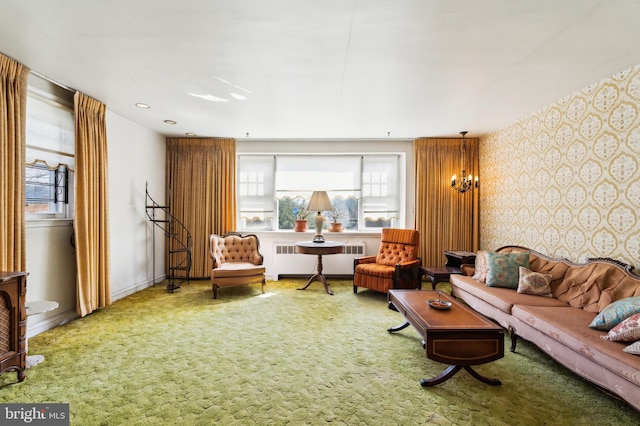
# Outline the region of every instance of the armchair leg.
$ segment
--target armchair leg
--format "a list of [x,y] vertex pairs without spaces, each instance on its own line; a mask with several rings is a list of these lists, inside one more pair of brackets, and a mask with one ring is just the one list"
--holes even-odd
[[265,293],[264,289],[266,282],[265,278],[264,277],[261,283],[261,291],[263,295]]
[[357,291],[358,287],[354,285],[353,288],[354,295],[355,294],[357,294]]
[[218,287],[216,284],[212,284],[213,299],[217,299]]

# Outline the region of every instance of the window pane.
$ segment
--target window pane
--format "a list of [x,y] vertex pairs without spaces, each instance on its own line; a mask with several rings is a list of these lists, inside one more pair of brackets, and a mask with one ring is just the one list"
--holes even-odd
[[273,156],[264,155],[260,156],[250,155],[239,155],[238,160],[238,215],[238,226],[245,229],[262,230],[272,230],[275,217],[274,171],[275,161]]
[[[73,170],[75,166],[74,155],[74,121],[72,108],[64,103],[72,104],[73,94],[64,92],[54,95],[32,86],[30,82],[27,100],[26,137],[26,156],[25,179],[26,205],[25,210],[26,214],[41,213],[54,214],[58,217],[73,217],[73,212]],[[57,95],[69,97],[65,100]]]
[[[354,230],[387,226],[400,226],[400,155],[395,154],[345,155],[251,155],[238,155],[238,184],[239,228],[293,230],[296,214],[307,205],[313,190],[326,190],[336,211],[321,212],[326,218],[325,226],[334,221],[342,223],[345,230]],[[306,219],[312,220],[313,212]]]

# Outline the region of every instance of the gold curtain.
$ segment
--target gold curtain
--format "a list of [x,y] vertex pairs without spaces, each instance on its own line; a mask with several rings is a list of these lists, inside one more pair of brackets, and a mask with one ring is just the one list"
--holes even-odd
[[236,227],[236,140],[212,138],[205,139],[189,138],[168,138],[166,159],[167,169],[167,198],[171,214],[184,224],[191,234],[193,243],[191,276],[195,278],[205,278],[210,276],[211,262],[209,256],[209,237],[211,233],[219,234],[234,231]]
[[106,105],[77,91],[74,98],[75,120],[75,161],[76,167],[75,176],[76,180],[75,213],[74,227],[75,235],[77,275],[77,311],[80,316],[84,316],[99,308],[111,304],[109,263],[108,210],[107,190],[108,178],[106,118]]
[[0,54],[0,271],[26,271],[25,230],[25,189],[24,180],[26,147],[25,143],[26,123],[26,113],[27,81],[30,69],[4,55]]
[[463,166],[467,174],[472,174],[475,178],[479,173],[479,144],[477,138],[465,138],[466,146],[466,165],[462,164],[461,139],[420,138],[414,141],[414,149],[416,184],[416,228],[420,233],[420,254],[423,266],[436,266],[445,264],[444,250],[452,250],[477,251],[479,247],[479,189],[461,194],[451,188],[451,176],[456,173],[459,177]]

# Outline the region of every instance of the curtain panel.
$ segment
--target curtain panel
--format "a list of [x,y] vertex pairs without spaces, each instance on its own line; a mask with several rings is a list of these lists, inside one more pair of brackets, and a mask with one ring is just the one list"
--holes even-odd
[[26,113],[27,81],[30,69],[4,55],[0,54],[0,271],[26,271],[25,228],[25,186],[24,181],[26,146]]
[[475,177],[479,174],[479,142],[477,138],[465,138],[466,148],[466,164],[462,165],[461,138],[454,139],[419,138],[414,141],[415,174],[416,178],[416,228],[420,233],[420,254],[423,266],[436,266],[445,264],[444,250],[478,251],[479,247],[479,189],[463,193],[451,189],[451,176],[456,173],[459,177],[463,168]]
[[106,113],[106,106],[98,101],[76,91],[74,98],[75,122],[76,188],[74,228],[75,236],[77,276],[77,313],[83,317],[99,308],[111,304],[109,260],[108,219],[108,193]]
[[[167,199],[171,214],[184,224],[191,234],[193,244],[191,278],[206,278],[210,277],[211,263],[209,256],[209,235],[213,233],[221,235],[236,230],[236,140],[224,138],[167,138],[167,180]],[[170,248],[167,244],[167,253]]]

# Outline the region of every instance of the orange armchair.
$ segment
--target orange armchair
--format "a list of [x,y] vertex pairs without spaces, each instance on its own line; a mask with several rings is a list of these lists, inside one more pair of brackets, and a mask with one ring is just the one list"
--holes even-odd
[[354,274],[353,289],[356,294],[358,287],[364,287],[380,292],[387,293],[389,289],[412,289],[421,288],[421,278],[419,270],[421,266],[421,259],[417,257],[419,242],[419,231],[390,228],[383,228],[381,236],[381,242],[378,254],[374,256],[368,256],[354,259]]
[[218,288],[224,286],[237,286],[258,283],[262,284],[262,293],[264,293],[265,279],[265,268],[263,264],[263,257],[259,250],[259,241],[257,236],[253,234],[244,235],[234,232],[221,236],[210,234],[210,256],[212,260],[211,278],[212,284],[213,298],[217,300]]

